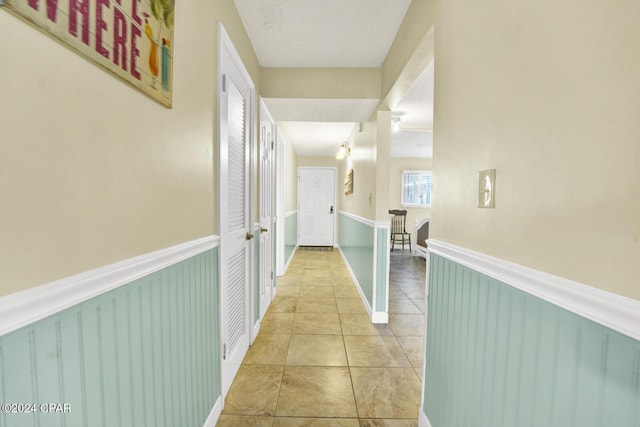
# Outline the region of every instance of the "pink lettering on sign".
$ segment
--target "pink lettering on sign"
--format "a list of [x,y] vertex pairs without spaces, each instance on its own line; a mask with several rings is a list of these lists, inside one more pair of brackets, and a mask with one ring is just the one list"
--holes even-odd
[[140,55],[140,51],[137,46],[137,42],[141,35],[141,31],[139,27],[132,23],[131,28],[131,49],[130,72],[132,76],[141,81],[141,76],[137,69],[137,59]]
[[109,8],[110,4],[109,0],[97,0],[96,9],[96,50],[99,54],[108,59],[109,57],[109,53],[103,45],[103,31],[107,29],[107,23],[103,19],[103,7]]
[[127,50],[126,46],[127,36],[127,24],[125,14],[119,9],[114,7],[114,23],[113,46],[113,60],[115,65],[121,66],[123,70],[127,71]]
[[70,0],[69,5],[69,33],[72,35],[77,37],[78,33],[78,11],[82,16],[82,42],[89,46],[89,0]]
[[[47,0],[47,16],[49,20],[55,23],[57,19],[57,8],[58,0]],[[39,10],[39,0],[29,0],[28,3],[30,7],[37,11]]]
[[134,21],[140,25],[142,24],[142,21],[138,13],[138,4],[140,0],[132,0],[132,14]]

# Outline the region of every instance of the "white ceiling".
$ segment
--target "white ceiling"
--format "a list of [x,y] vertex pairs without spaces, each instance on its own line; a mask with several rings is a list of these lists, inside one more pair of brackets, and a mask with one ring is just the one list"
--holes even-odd
[[294,142],[294,146],[298,155],[304,157],[308,156],[331,157],[335,156],[341,144],[347,140],[351,133],[354,127],[354,123],[342,122],[337,123],[323,122],[310,122],[278,122],[279,128]]
[[298,99],[276,98],[265,98],[264,100],[272,116],[275,121],[303,121],[326,122],[363,122],[367,121],[371,114],[379,103],[378,99]]
[[433,132],[420,131],[401,130],[392,134],[392,141],[390,151],[391,158],[431,158],[433,155]]
[[431,60],[419,77],[411,86],[397,105],[392,107],[393,115],[401,118],[400,125],[401,129],[409,129],[413,128],[431,130],[433,129],[433,111],[434,89],[434,60]]
[[410,0],[235,0],[236,6],[249,36],[261,67],[380,67],[385,59],[411,1]]
[[[261,67],[381,67],[412,0],[234,0]],[[299,156],[334,156],[342,142],[346,140],[357,122],[366,122],[379,103],[380,99],[297,99],[267,98],[265,102],[272,116],[292,142]],[[393,107],[394,115],[402,117],[401,128],[433,129],[433,63],[432,61],[397,106]],[[391,157],[430,157],[432,152],[432,133],[401,131],[392,134]]]

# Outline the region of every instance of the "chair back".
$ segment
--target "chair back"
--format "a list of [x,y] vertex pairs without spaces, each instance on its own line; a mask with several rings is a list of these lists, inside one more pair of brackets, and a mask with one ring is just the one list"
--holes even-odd
[[407,210],[389,210],[389,214],[393,215],[391,222],[391,233],[393,234],[406,233],[406,218]]

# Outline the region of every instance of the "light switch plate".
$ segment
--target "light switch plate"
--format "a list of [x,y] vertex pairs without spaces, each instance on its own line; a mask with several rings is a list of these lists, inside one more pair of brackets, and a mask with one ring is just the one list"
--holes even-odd
[[479,171],[478,198],[478,202],[477,206],[480,208],[495,208],[495,181],[496,169],[488,169],[490,170]]

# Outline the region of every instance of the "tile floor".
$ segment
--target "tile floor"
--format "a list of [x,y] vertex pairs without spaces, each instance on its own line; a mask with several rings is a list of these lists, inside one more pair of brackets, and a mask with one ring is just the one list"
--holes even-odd
[[285,276],[278,279],[277,295],[263,320],[260,332],[247,354],[229,391],[218,426],[253,426],[286,427],[308,426],[331,427],[416,427],[419,408],[423,346],[425,260],[397,250],[391,253],[389,310],[390,320],[388,325],[372,325],[338,250],[330,251],[297,251]]

